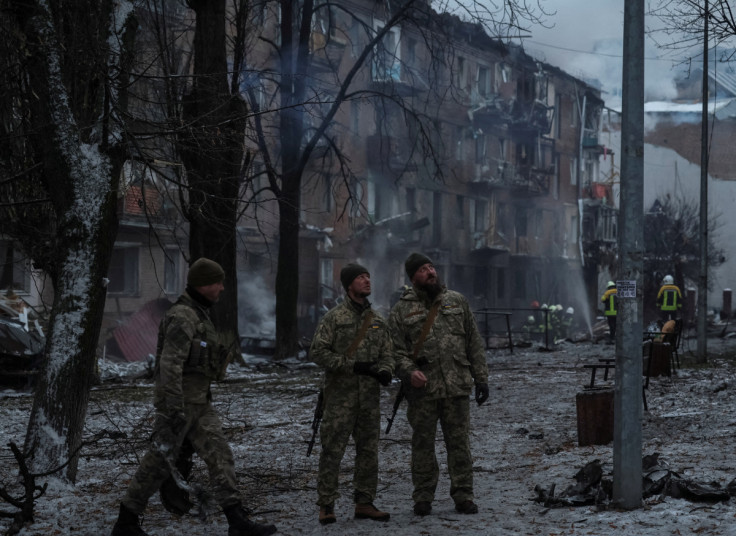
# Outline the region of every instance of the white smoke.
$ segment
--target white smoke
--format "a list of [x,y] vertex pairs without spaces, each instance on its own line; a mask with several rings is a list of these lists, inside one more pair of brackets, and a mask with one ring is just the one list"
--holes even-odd
[[275,294],[268,286],[260,274],[240,273],[238,279],[239,313],[239,330],[241,335],[252,336],[273,335],[275,331]]
[[[591,2],[584,0],[556,0],[553,6],[555,14],[548,19],[548,28],[539,26],[532,29],[532,38],[524,41],[525,50],[534,56],[563,70],[571,75],[588,81],[595,80],[600,83],[607,106],[620,110],[622,87],[623,55],[623,20],[624,0],[608,0],[604,2]],[[682,59],[688,54],[684,51],[674,53],[659,49],[651,38],[645,37],[645,100],[668,100],[677,97],[675,79],[682,76],[685,68]],[[656,28],[661,22],[649,16],[645,19],[647,33]]]

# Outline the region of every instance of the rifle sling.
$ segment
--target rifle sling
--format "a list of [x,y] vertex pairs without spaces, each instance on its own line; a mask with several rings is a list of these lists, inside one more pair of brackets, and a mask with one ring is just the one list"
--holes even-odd
[[346,352],[347,357],[351,358],[358,348],[361,342],[362,342],[373,319],[373,311],[371,310],[366,313],[366,314],[357,333],[355,338],[349,347]]
[[437,316],[440,305],[440,301],[438,301],[433,304],[423,325],[421,333],[414,346],[414,352],[413,350],[412,360],[416,363],[420,352],[431,328]]

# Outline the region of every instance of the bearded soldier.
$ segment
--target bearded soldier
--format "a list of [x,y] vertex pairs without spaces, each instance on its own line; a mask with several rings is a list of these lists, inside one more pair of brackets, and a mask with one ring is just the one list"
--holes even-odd
[[224,271],[218,263],[201,257],[192,264],[188,272],[186,290],[167,312],[159,327],[155,374],[154,404],[156,415],[152,437],[153,445],[143,459],[129,486],[120,506],[120,513],[112,532],[113,536],[146,536],[145,532],[141,529],[139,519],[152,495],[170,475],[182,445],[186,441],[207,465],[219,504],[223,509],[229,524],[228,536],[260,536],[273,534],[276,530],[275,525],[262,525],[248,519],[248,514],[242,505],[236,482],[233,456],[222,430],[222,425],[211,403],[210,383],[222,374],[226,365],[227,353],[219,344],[218,337],[208,312],[224,289]]
[[391,514],[379,510],[373,504],[376,495],[378,480],[378,446],[380,431],[380,384],[385,386],[390,383],[393,371],[393,361],[390,349],[390,338],[385,320],[372,309],[367,297],[371,294],[370,272],[359,264],[350,263],[341,270],[340,278],[347,295],[345,301],[328,311],[318,325],[310,350],[310,357],[326,371],[323,393],[324,411],[320,433],[321,447],[317,488],[320,524],[327,524],[336,522],[334,503],[338,496],[338,477],[340,464],[350,437],[355,440],[355,467],[353,481],[355,509],[354,518],[388,521]]
[[413,253],[405,260],[405,270],[412,284],[390,312],[389,323],[393,339],[397,375],[401,378],[408,403],[407,417],[412,428],[412,446],[411,465],[413,486],[414,514],[422,516],[430,515],[439,475],[439,470],[435,452],[436,427],[439,420],[446,446],[448,469],[451,481],[450,492],[457,511],[464,514],[476,514],[479,507],[474,503],[472,458],[469,443],[469,396],[475,382],[475,398],[479,406],[490,396],[487,380],[488,372],[483,344],[467,300],[459,293],[446,289],[440,282],[431,258],[419,253]]

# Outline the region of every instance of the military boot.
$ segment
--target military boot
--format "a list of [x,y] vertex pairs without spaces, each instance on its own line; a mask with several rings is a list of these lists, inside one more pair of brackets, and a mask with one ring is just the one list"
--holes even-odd
[[370,519],[378,521],[388,521],[390,518],[390,514],[379,510],[371,503],[359,503],[355,505],[355,510],[354,517],[357,519]]
[[334,510],[334,505],[329,505],[321,506],[319,512],[319,522],[324,525],[329,524],[336,522],[336,516]]
[[138,515],[127,508],[121,503],[120,507],[119,516],[113,528],[112,536],[149,536],[141,529]]
[[248,519],[248,514],[240,503],[224,508],[224,512],[227,518],[229,525],[228,536],[267,536],[276,532],[277,528],[273,525],[258,524]]

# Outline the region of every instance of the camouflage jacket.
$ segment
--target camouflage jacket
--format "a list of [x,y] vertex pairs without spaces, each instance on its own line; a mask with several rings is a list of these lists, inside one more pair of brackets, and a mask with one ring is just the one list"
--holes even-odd
[[372,310],[369,304],[363,308],[348,298],[327,312],[318,325],[310,348],[310,355],[313,361],[325,369],[325,394],[335,391],[369,391],[378,395],[379,385],[375,378],[353,373],[353,367],[356,362],[366,362],[375,363],[376,371],[385,370],[393,374],[394,365],[390,338],[386,321],[373,310],[373,318],[363,339],[352,356],[346,354],[357,335],[364,318]]
[[208,402],[208,395],[211,381],[218,378],[223,368],[221,361],[224,353],[219,344],[217,333],[206,309],[185,292],[166,313],[159,327],[155,374],[154,404],[156,409],[168,415],[184,410],[184,404],[202,404]]
[[[405,380],[414,370],[420,369],[428,379],[424,392],[424,398],[435,399],[468,395],[472,392],[473,383],[487,383],[488,371],[483,344],[474,317],[467,301],[460,293],[445,289],[432,303],[425,292],[411,288],[406,290],[397,304],[391,310],[389,324],[393,341],[397,375]],[[413,361],[414,346],[420,336],[432,304],[440,301],[440,308],[418,356],[419,365]]]

